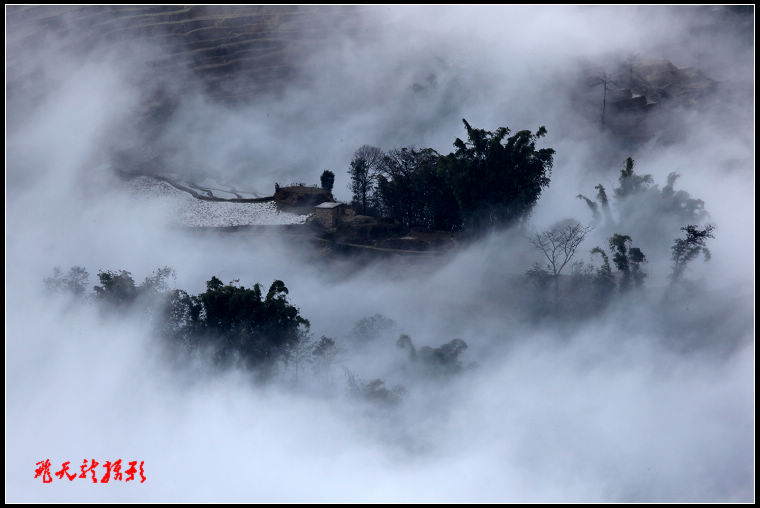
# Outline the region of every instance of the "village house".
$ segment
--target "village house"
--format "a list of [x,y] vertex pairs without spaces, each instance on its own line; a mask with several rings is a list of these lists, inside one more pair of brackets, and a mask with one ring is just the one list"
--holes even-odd
[[323,202],[315,207],[315,219],[323,228],[330,229],[336,228],[341,218],[345,213],[346,207],[344,203],[334,202]]

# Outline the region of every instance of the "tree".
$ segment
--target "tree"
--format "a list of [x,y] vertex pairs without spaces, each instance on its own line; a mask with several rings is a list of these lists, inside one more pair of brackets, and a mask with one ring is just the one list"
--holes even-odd
[[604,186],[600,184],[595,186],[596,191],[597,189],[596,202],[590,199],[582,194],[578,194],[576,197],[585,201],[590,209],[592,213],[594,223],[598,223],[601,219],[601,215],[599,211],[600,206],[604,213],[605,221],[610,224],[612,223],[612,217],[610,212],[609,203]]
[[309,335],[304,335],[300,340],[289,345],[287,347],[282,356],[282,359],[286,365],[292,365],[294,369],[294,382],[297,386],[299,382],[299,376],[302,364],[311,363],[313,359],[313,352],[314,346],[312,337]]
[[591,250],[591,254],[599,254],[602,259],[602,263],[601,267],[597,269],[596,275],[594,279],[594,283],[599,299],[603,301],[608,297],[614,288],[615,284],[614,278],[607,253],[601,248],[597,246]]
[[361,207],[361,213],[366,215],[368,198],[373,190],[373,178],[371,178],[369,171],[369,166],[365,158],[359,157],[355,157],[351,162],[349,172],[350,178],[349,187],[353,195],[353,202]]
[[509,128],[501,127],[494,132],[473,128],[463,119],[468,136],[467,143],[457,138],[454,143],[456,151],[443,158],[441,163],[464,219],[468,225],[478,229],[500,225],[508,225],[524,217],[535,205],[543,188],[549,185],[554,152],[553,148],[536,149],[536,141],[548,132],[542,125],[535,134],[523,129],[509,138]]
[[397,148],[383,156],[379,149],[365,146],[356,151],[349,171],[354,201],[365,214],[376,183],[376,197],[383,214],[397,219],[408,227],[417,226],[450,231],[463,229],[465,223],[475,229],[509,224],[525,216],[535,204],[543,188],[549,185],[554,149],[536,149],[536,141],[547,133],[543,126],[534,134],[527,130],[520,131],[508,138],[509,128],[499,128],[495,133],[473,128],[463,119],[468,135],[467,143],[457,138],[454,143],[456,151],[442,158],[434,149]]
[[163,310],[163,318],[159,323],[159,329],[163,336],[173,338],[179,343],[191,349],[199,344],[197,338],[201,333],[201,314],[203,310],[202,305],[197,298],[180,289],[176,289],[168,293]]
[[[642,211],[648,211],[655,215],[657,220],[671,218],[678,220],[682,223],[692,221],[701,221],[707,214],[702,200],[694,198],[687,192],[674,189],[675,182],[681,175],[672,171],[667,178],[667,183],[661,190],[653,182],[653,178],[651,174],[639,175],[634,171],[635,161],[628,156],[618,178],[619,186],[613,189],[614,195],[620,208],[618,212],[622,221],[626,220],[630,216],[635,216],[639,222]],[[597,189],[596,202],[581,194],[576,196],[584,200],[591,210],[595,221],[600,218],[599,207],[604,213],[607,224],[613,224],[609,203],[605,188],[600,184],[595,187]],[[628,228],[630,224],[622,224]]]
[[331,192],[333,188],[335,177],[334,173],[329,170],[325,170],[322,174],[320,178],[321,186],[325,191]]
[[324,375],[326,381],[329,380],[330,371],[332,366],[335,362],[341,352],[334,339],[325,336],[321,336],[320,340],[313,348],[312,353],[313,365],[316,372]]
[[533,246],[543,254],[547,262],[547,269],[551,274],[554,280],[555,292],[559,292],[559,277],[562,271],[574,256],[578,247],[583,241],[588,232],[593,228],[585,226],[573,221],[566,221],[555,225],[552,229],[539,233],[534,233],[530,240]]
[[661,242],[661,238],[666,237],[685,224],[703,224],[709,215],[704,208],[704,202],[691,196],[688,192],[674,188],[680,175],[673,172],[668,175],[666,184],[661,189],[654,182],[652,175],[641,175],[636,173],[634,160],[629,157],[625,162],[623,169],[619,171],[619,184],[613,187],[611,196],[615,209],[614,219],[605,189],[600,185],[595,186],[598,191],[595,202],[582,195],[577,196],[585,200],[594,216],[594,222],[604,228],[606,236],[622,229],[643,244],[648,246],[649,255],[659,259],[671,255],[670,244]]
[[158,268],[153,272],[152,276],[146,277],[143,282],[139,287],[140,290],[148,292],[159,293],[167,292],[168,286],[167,279],[175,277],[174,270],[168,266],[166,267]]
[[593,221],[594,223],[598,223],[601,218],[599,211],[599,205],[594,201],[590,199],[582,194],[578,194],[576,197],[585,201],[592,213]]
[[680,175],[675,172],[671,172],[667,178],[667,184],[663,188],[661,194],[660,204],[658,212],[662,214],[668,214],[676,217],[683,223],[688,223],[691,221],[701,221],[708,215],[704,208],[704,201],[700,199],[692,198],[688,192],[681,190],[676,191],[673,186]]
[[532,282],[536,287],[543,290],[547,287],[553,278],[546,268],[542,266],[538,263],[534,263],[534,264],[526,273],[528,280]]
[[409,361],[422,368],[425,373],[437,375],[446,375],[455,374],[462,370],[462,363],[458,357],[469,347],[464,340],[457,338],[436,348],[424,346],[417,351],[410,336],[406,334],[401,334],[396,342],[396,347],[406,352]]
[[210,339],[217,348],[218,359],[225,361],[238,357],[251,367],[260,367],[263,374],[267,373],[277,360],[285,357],[308,333],[309,321],[301,317],[297,308],[287,302],[288,289],[282,281],[275,280],[263,298],[261,284],[256,284],[251,288],[240,287],[235,280],[226,286],[215,276],[206,283],[206,291],[194,297],[176,294],[174,300],[178,308],[172,309],[168,314],[188,319],[187,325],[178,327],[178,335],[185,337],[194,345]]
[[[285,359],[303,342],[305,357],[318,356],[330,362],[337,350],[333,340],[324,336],[316,348],[309,341],[309,321],[300,315],[298,308],[288,302],[288,289],[282,281],[274,280],[264,297],[260,283],[248,289],[233,281],[226,285],[214,275],[206,284],[206,291],[194,296],[182,290],[168,290],[167,279],[175,274],[170,267],[156,269],[140,286],[135,284],[132,274],[125,270],[114,271],[110,270],[98,272],[99,285],[94,286],[93,300],[105,309],[112,311],[139,311],[143,317],[153,322],[161,335],[191,349],[208,346],[215,352],[217,360],[224,362],[238,359],[248,366],[258,368],[259,374],[266,375],[278,360]],[[65,278],[60,269],[54,269],[54,277],[43,280],[51,290],[70,290],[76,294],[83,293],[88,273],[84,268],[74,267]]]
[[676,238],[672,248],[673,270],[671,276],[672,282],[677,282],[682,276],[687,264],[701,253],[704,255],[705,262],[709,260],[711,256],[710,250],[705,245],[706,239],[715,237],[712,234],[714,226],[708,224],[704,229],[700,229],[695,225],[688,225],[680,229],[686,233],[686,239]]
[[347,369],[345,370],[349,392],[355,397],[364,399],[371,402],[388,405],[394,405],[399,404],[406,393],[406,388],[402,385],[394,385],[391,389],[385,388],[385,382],[378,378],[366,383],[352,372]]
[[368,214],[368,204],[372,196],[383,159],[383,153],[379,148],[367,145],[363,145],[355,152],[348,172],[350,177],[349,188],[353,196],[353,201],[356,205],[361,207],[362,214]]
[[398,220],[408,227],[419,226],[429,229],[454,230],[459,228],[461,221],[459,217],[458,205],[454,196],[440,167],[440,155],[431,148],[419,149],[412,147],[392,149],[384,159],[378,181],[378,194],[382,213]]
[[138,295],[138,291],[133,278],[130,272],[123,270],[117,271],[99,271],[98,276],[101,286],[94,286],[95,296],[96,300],[98,301],[116,306],[123,306],[131,304],[135,301]]
[[632,240],[630,236],[615,234],[609,240],[610,249],[613,253],[613,262],[622,275],[620,286],[621,292],[630,289],[632,285],[640,288],[646,275],[640,268],[641,263],[646,262],[645,256],[639,248],[631,247]]
[[59,292],[69,292],[75,296],[80,297],[84,296],[87,286],[89,275],[85,268],[77,266],[72,266],[65,277],[60,268],[56,266],[53,271],[53,276],[42,280],[48,290]]
[[356,322],[351,333],[357,342],[362,343],[373,341],[385,335],[392,333],[399,328],[397,323],[393,320],[381,314],[377,314],[363,318]]
[[614,189],[615,196],[618,198],[623,198],[631,196],[649,189],[653,182],[652,176],[648,174],[643,176],[635,173],[634,169],[635,161],[630,157],[628,157],[619,177],[620,186]]
[[401,334],[396,342],[396,347],[403,350],[407,351],[409,361],[416,361],[417,354],[416,349],[414,345],[410,336],[406,334]]
[[400,220],[409,227],[413,222],[417,206],[419,205],[416,194],[418,189],[415,180],[415,174],[422,161],[419,160],[421,153],[411,147],[392,149],[384,158],[381,172],[382,178],[379,184],[378,190],[384,214]]
[[462,370],[462,363],[458,358],[468,347],[467,343],[461,339],[457,338],[436,348],[425,346],[419,350],[418,358],[428,372],[432,374],[445,375],[456,374]]
[[362,145],[354,154],[355,158],[359,157],[365,160],[368,166],[369,173],[373,178],[380,170],[384,156],[383,151],[378,147],[367,145]]

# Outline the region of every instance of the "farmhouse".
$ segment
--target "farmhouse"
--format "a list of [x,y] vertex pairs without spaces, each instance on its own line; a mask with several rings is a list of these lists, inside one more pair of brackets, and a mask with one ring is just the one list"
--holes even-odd
[[323,202],[315,207],[315,219],[323,228],[330,229],[336,228],[340,219],[345,212],[345,204],[337,202]]

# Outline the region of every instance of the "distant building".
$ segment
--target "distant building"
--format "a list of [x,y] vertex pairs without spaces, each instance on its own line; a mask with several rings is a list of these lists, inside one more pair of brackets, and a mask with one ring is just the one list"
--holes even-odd
[[315,207],[315,220],[326,229],[331,229],[336,227],[341,217],[345,212],[346,207],[344,203],[334,202],[323,202]]

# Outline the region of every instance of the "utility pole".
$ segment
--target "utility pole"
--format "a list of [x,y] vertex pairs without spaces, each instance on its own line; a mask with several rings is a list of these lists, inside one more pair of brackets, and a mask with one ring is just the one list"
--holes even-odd
[[605,126],[605,116],[606,104],[607,86],[608,82],[606,73],[602,75],[603,93],[603,103],[601,119],[601,129],[603,133]]

